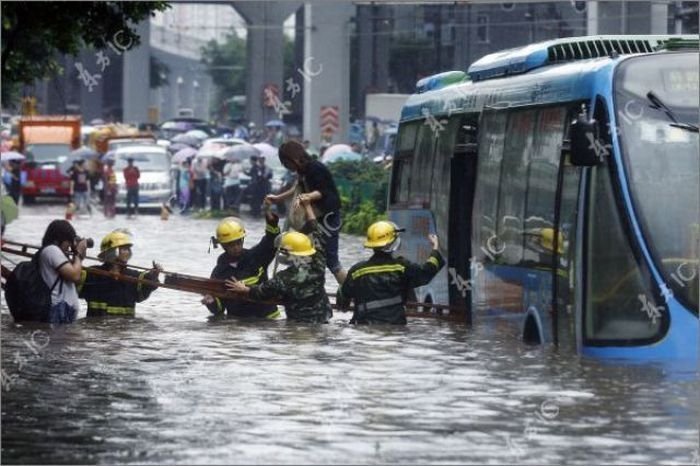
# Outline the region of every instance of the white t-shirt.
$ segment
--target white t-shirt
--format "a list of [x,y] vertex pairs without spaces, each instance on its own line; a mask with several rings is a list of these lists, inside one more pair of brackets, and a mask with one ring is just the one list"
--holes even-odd
[[232,186],[240,184],[241,164],[236,162],[229,162],[225,167],[223,172],[225,176],[224,181],[224,187]]
[[[59,276],[57,270],[63,265],[70,262],[69,258],[66,255],[57,245],[49,245],[42,250],[39,261],[42,278],[49,288],[53,286]],[[64,301],[79,313],[80,309],[80,303],[75,283],[62,280],[60,280],[53,289],[51,294],[52,306]]]

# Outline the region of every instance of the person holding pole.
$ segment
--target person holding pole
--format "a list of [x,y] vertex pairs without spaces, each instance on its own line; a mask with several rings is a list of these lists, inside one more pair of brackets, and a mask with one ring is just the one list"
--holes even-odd
[[[135,313],[135,303],[145,301],[157,287],[151,283],[147,284],[136,280],[147,280],[151,282],[158,282],[158,274],[163,271],[161,266],[154,262],[152,270],[145,270],[139,273],[135,270],[127,268],[127,264],[132,254],[133,241],[128,231],[123,229],[117,229],[106,235],[102,240],[98,257],[104,264],[82,270],[77,288],[79,297],[86,300],[88,306],[87,317],[101,317],[112,316],[133,317]],[[133,278],[127,281],[117,280],[120,275]],[[107,272],[112,273],[114,277],[106,276]]]
[[[218,257],[216,265],[211,274],[212,279],[227,279],[234,278],[247,285],[257,285],[265,283],[268,279],[267,269],[275,256],[275,240],[280,231],[278,224],[279,218],[267,209],[265,210],[266,222],[265,234],[258,244],[250,249],[243,248],[246,232],[243,224],[239,219],[232,217],[225,218],[219,224],[216,230],[216,238],[212,237],[212,243],[222,245],[224,252]],[[216,316],[221,315],[226,312],[229,317],[276,319],[280,314],[275,305],[269,304],[252,303],[238,300],[216,298],[210,295],[205,295],[201,302]]]

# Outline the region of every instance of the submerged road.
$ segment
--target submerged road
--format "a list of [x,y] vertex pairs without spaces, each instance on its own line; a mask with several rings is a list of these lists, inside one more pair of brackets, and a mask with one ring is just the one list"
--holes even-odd
[[[15,325],[2,301],[2,459],[3,464],[153,463],[225,464],[278,463],[537,463],[599,464],[604,463],[698,463],[699,384],[697,371],[686,372],[650,365],[605,364],[550,347],[525,347],[514,335],[502,333],[500,326],[476,325],[472,331],[458,324],[416,318],[403,328],[349,326],[350,315],[337,313],[329,325],[305,326],[278,321],[255,324],[210,320],[197,295],[159,288],[146,303],[138,304],[136,319],[86,320],[52,329],[45,325]],[[156,259],[168,270],[208,276],[221,249],[206,252],[217,221],[174,216],[165,223],[156,216],[105,220],[100,214],[73,222],[79,235],[99,240],[113,228],[129,227],[135,235],[133,264],[146,266]],[[24,209],[6,231],[6,238],[38,245],[49,222],[64,215],[62,206],[39,205]],[[341,236],[341,257],[346,268],[366,255],[359,237]],[[254,244],[263,234],[263,222],[245,218],[248,231],[246,246]],[[335,280],[327,273],[327,290],[335,292]]]

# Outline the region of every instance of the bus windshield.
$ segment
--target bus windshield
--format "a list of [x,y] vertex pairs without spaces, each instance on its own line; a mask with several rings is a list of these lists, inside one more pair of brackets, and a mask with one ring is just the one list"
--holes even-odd
[[631,58],[620,64],[615,77],[615,102],[621,148],[629,177],[631,192],[638,215],[654,258],[672,292],[697,314],[698,310],[698,276],[696,272],[700,253],[697,248],[700,231],[700,165],[698,127],[699,78],[698,52],[692,53],[665,53]]

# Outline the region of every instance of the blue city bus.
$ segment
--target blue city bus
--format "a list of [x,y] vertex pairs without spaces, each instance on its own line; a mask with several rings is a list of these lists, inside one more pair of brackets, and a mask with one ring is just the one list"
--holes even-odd
[[595,36],[553,40],[489,55],[470,65],[468,72],[450,71],[422,79],[402,110],[388,196],[389,219],[407,229],[399,252],[413,261],[425,261],[431,248],[425,236],[436,231],[448,264],[431,283],[416,290],[415,300],[426,303],[450,303],[454,317],[498,330],[510,329],[527,343],[566,343],[588,357],[637,360],[698,360],[698,264],[700,237],[700,159],[698,143],[698,39],[691,36]]

